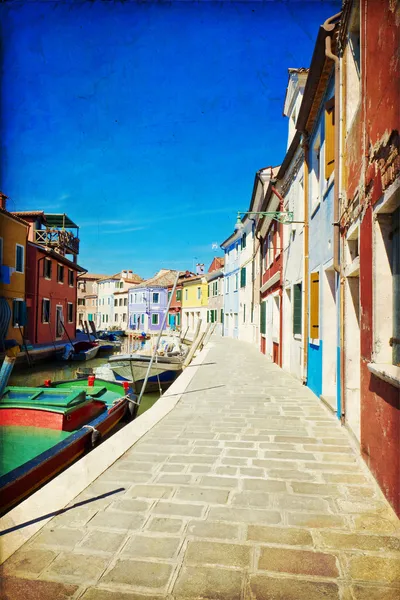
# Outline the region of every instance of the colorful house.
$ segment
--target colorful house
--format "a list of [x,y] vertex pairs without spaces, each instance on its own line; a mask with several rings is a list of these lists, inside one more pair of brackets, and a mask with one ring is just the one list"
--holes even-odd
[[98,302],[96,281],[109,277],[105,274],[84,273],[78,276],[77,301],[77,326],[83,329],[85,321],[89,323],[89,321],[96,323],[96,317]]
[[29,226],[24,220],[6,210],[6,198],[5,194],[0,194],[0,352],[4,350],[6,340],[14,340],[21,345],[26,321],[26,305],[25,298],[26,276],[26,251],[27,235]]
[[[123,291],[127,292],[132,285],[140,283],[143,280],[131,270],[124,270],[109,277],[106,277],[97,281],[96,285],[97,289],[98,305],[96,324],[97,329],[105,329],[116,328],[115,311],[115,302],[114,293]],[[128,327],[128,322],[126,319],[124,330]],[[129,312],[126,310],[126,314]]]
[[[147,332],[159,332],[163,324],[168,302],[168,288],[175,282],[178,272],[173,270],[161,269],[155,276],[129,289],[129,329]],[[167,322],[164,327],[166,328]]]
[[215,323],[214,332],[217,335],[223,335],[224,305],[224,274],[223,270],[224,264],[224,257],[215,257],[212,262],[206,275],[206,279],[208,283],[208,300],[207,323]]
[[224,312],[223,335],[229,337],[238,338],[239,326],[239,257],[241,241],[241,231],[236,231],[220,245],[224,252]]
[[353,1],[345,4],[339,36],[340,58],[336,76],[343,84],[343,96],[335,107],[337,124],[343,122],[343,143],[336,154],[344,157],[340,184],[335,193],[340,210],[343,298],[342,319],[342,413],[348,426],[360,444],[362,455],[395,511],[400,516],[400,242],[400,177],[399,94],[400,64],[392,58],[397,56],[400,31],[397,2]]
[[339,305],[340,301],[339,256],[339,234],[337,224],[337,200],[334,196],[335,172],[335,154],[334,147],[335,125],[335,74],[334,61],[327,55],[326,48],[331,45],[332,53],[336,52],[339,14],[333,20],[329,20],[320,27],[296,124],[297,130],[307,137],[308,142],[305,154],[306,168],[304,176],[306,180],[306,211],[305,220],[308,227],[308,238],[303,255],[308,256],[308,270],[305,274],[309,318],[307,325],[307,386],[341,415],[340,396]]
[[167,289],[168,291],[168,303],[171,299],[167,323],[169,328],[173,330],[181,330],[182,320],[182,305],[183,283],[184,280],[195,275],[195,274],[189,271],[184,271],[186,272],[182,273],[179,279],[174,292],[172,293],[174,285],[170,284]]
[[304,151],[302,145],[301,134],[295,128],[295,123],[301,104],[308,73],[308,69],[301,68],[297,69],[290,68],[283,113],[288,118],[288,135],[287,152],[277,175],[276,188],[283,198],[283,211],[293,214],[292,222],[283,226],[283,262],[284,268],[282,300],[282,367],[302,381],[306,380],[304,342],[304,321],[306,304],[305,299],[304,272],[305,265],[304,256],[305,233],[304,220]]
[[[15,214],[29,223],[26,269],[26,290],[27,322],[25,338],[32,344],[51,344],[75,339],[76,331],[77,293],[77,275],[85,270],[77,264],[77,258],[79,251],[79,240],[74,231],[78,231],[78,226],[65,214],[49,214],[42,211],[23,211]],[[66,257],[71,255],[71,260]]]
[[187,336],[193,336],[201,319],[201,326],[200,330],[205,330],[207,326],[208,292],[208,287],[207,280],[204,274],[200,274],[186,279],[183,283],[182,312],[182,331],[187,332]]

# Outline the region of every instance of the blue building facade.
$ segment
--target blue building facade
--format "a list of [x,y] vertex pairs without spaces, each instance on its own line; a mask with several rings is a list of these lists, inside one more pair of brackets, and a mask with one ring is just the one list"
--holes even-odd
[[239,324],[239,300],[240,278],[240,254],[242,233],[238,231],[233,234],[220,245],[224,252],[224,299],[223,303],[224,309],[224,314],[223,335],[238,338]]

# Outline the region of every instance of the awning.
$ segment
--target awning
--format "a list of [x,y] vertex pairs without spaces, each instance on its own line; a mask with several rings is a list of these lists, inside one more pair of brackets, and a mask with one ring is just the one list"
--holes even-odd
[[46,224],[50,227],[70,228],[74,228],[78,229],[80,227],[72,221],[65,213],[61,214],[45,213]]

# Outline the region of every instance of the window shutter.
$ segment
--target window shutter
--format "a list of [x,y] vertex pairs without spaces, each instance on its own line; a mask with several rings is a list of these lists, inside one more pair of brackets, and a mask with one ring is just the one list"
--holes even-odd
[[221,309],[221,314],[220,312],[221,316],[221,322],[223,325],[224,320],[224,316],[223,309]]
[[315,339],[319,337],[319,272],[315,272],[310,274],[310,337]]
[[241,287],[245,287],[246,285],[246,267],[242,267],[241,272],[241,284],[240,282]]
[[209,323],[210,322],[209,311],[207,311],[207,323]]
[[335,115],[334,98],[326,103],[325,110],[325,179],[329,179],[330,176],[334,170],[335,156]]
[[299,284],[295,284],[293,288],[293,334],[302,334],[302,283]]
[[260,306],[260,330],[261,334],[265,334],[266,332],[266,303],[267,302],[263,301]]

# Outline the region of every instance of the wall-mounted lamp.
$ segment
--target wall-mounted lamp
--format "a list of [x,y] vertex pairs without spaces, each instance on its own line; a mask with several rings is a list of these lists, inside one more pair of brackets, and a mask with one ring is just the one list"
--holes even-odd
[[284,224],[299,223],[293,220],[293,212],[289,211],[260,212],[250,211],[251,212],[245,211],[247,212],[237,212],[237,219],[234,230],[239,231],[243,230],[244,226],[240,215],[258,215],[261,217],[268,217],[281,223]]

